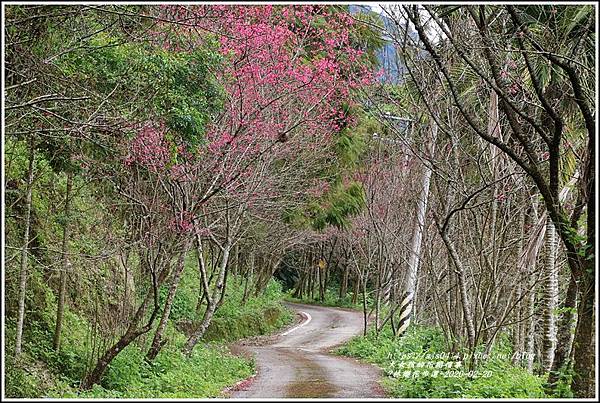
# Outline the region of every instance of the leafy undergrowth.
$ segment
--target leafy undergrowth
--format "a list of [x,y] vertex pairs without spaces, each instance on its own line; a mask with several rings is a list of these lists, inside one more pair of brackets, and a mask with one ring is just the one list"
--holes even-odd
[[[347,308],[361,310],[363,309],[362,302],[362,295],[358,295],[356,302],[352,303],[352,293],[348,293],[340,299],[339,294],[339,290],[334,288],[328,288],[326,289],[323,301],[319,297],[318,292],[314,293],[313,298],[306,294],[301,298],[296,298],[292,296],[293,290],[289,291],[284,300],[291,302],[311,304],[325,306]],[[367,301],[368,307],[371,302],[370,295]]]
[[266,288],[261,294],[248,296],[246,303],[242,303],[243,295],[243,280],[234,276],[230,281],[223,305],[218,310],[204,338],[208,341],[232,341],[247,337],[267,334],[283,327],[293,321],[294,315],[292,311],[284,307],[281,303],[284,296],[279,283],[273,280],[269,282]]
[[[476,377],[472,378],[463,375],[468,374],[465,362],[459,367],[454,367],[459,360],[447,351],[440,329],[414,326],[401,338],[394,338],[389,328],[384,329],[377,338],[373,331],[365,337],[356,337],[337,350],[337,354],[355,357],[377,365],[382,368],[386,376],[381,383],[390,396],[400,398],[539,398],[546,397],[543,390],[543,378],[529,373],[526,369],[513,365],[510,360],[510,350],[509,343],[502,339],[486,359],[481,359],[476,369]],[[433,376],[434,370],[438,370],[437,376]],[[419,371],[420,375],[414,376],[415,371]]]
[[115,359],[101,386],[97,385],[92,390],[78,394],[74,392],[66,393],[50,394],[51,397],[82,397],[149,398],[194,398],[217,397],[222,389],[253,374],[253,362],[229,354],[225,345],[212,343],[198,346],[194,349],[191,357],[187,358],[179,351],[186,339],[180,333],[177,342],[161,351],[155,360],[150,364],[145,361],[144,352],[137,348],[133,349],[127,349]]
[[78,385],[89,367],[91,346],[90,324],[84,317],[66,309],[62,346],[58,353],[52,349],[52,340],[56,305],[51,291],[43,284],[39,284],[38,295],[44,294],[48,302],[43,310],[28,312],[25,326],[23,352],[18,363],[12,355],[14,348],[15,322],[11,317],[6,320],[6,355],[5,392],[7,397],[36,397],[171,398],[183,397],[194,398],[217,397],[224,388],[250,376],[254,371],[254,363],[248,359],[230,354],[225,343],[239,338],[272,332],[291,322],[294,315],[282,305],[283,295],[280,284],[272,280],[261,295],[249,296],[245,304],[241,303],[243,292],[242,281],[233,276],[228,280],[226,297],[205,337],[195,348],[190,358],[185,357],[180,351],[187,338],[176,323],[183,321],[193,322],[200,319],[196,310],[198,281],[192,267],[185,271],[173,305],[171,319],[164,338],[169,341],[152,363],[145,362],[145,357],[153,332],[133,343],[121,352],[110,365],[100,385],[96,385],[91,391],[79,392]]

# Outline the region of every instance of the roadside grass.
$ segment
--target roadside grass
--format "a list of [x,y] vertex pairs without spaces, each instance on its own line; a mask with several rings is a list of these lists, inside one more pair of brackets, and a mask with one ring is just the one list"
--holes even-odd
[[[513,365],[510,359],[512,350],[507,337],[501,338],[487,359],[482,359],[476,369],[477,377],[455,376],[468,371],[465,363],[459,368],[454,367],[457,359],[447,355],[447,350],[441,330],[436,328],[420,326],[412,326],[404,336],[395,339],[388,326],[377,337],[372,329],[367,336],[357,336],[336,350],[336,354],[354,357],[377,365],[382,368],[385,376],[381,383],[384,388],[391,397],[402,398],[539,398],[546,397],[543,387],[544,379],[529,373],[526,369]],[[444,362],[444,367],[440,368],[437,376],[432,376],[435,369],[427,368],[430,362]],[[453,376],[443,376],[442,372],[447,370],[448,365]],[[415,371],[420,371],[420,375],[413,377]],[[429,375],[423,375],[423,371],[427,371]]]
[[280,284],[274,280],[270,281],[262,294],[250,296],[247,301],[243,304],[243,279],[234,276],[228,283],[228,288],[223,304],[216,313],[204,339],[208,341],[234,341],[242,338],[271,333],[289,324],[293,321],[295,314],[282,304],[285,295],[282,291]]
[[[362,295],[358,295],[357,302],[352,303],[352,293],[347,293],[343,297],[339,298],[339,289],[333,287],[326,289],[323,301],[319,297],[318,292],[315,293],[312,298],[306,294],[302,299],[291,296],[293,295],[293,290],[288,291],[285,296],[285,300],[291,302],[310,304],[323,306],[334,307],[349,308],[359,310],[363,310],[362,301]],[[371,306],[371,298],[368,294],[367,301],[367,306]]]
[[[294,314],[281,304],[284,297],[280,284],[272,279],[263,294],[249,297],[245,305],[241,303],[243,293],[242,280],[231,275],[227,284],[227,294],[202,342],[196,346],[190,358],[185,357],[180,351],[187,338],[178,323],[192,323],[200,319],[196,311],[198,279],[195,268],[190,264],[186,268],[175,298],[170,320],[164,339],[168,341],[154,361],[150,363],[146,362],[145,355],[154,333],[148,333],[122,351],[110,365],[101,383],[88,391],[82,392],[78,390],[79,383],[91,364],[96,362],[91,355],[92,348],[91,325],[84,316],[66,309],[62,347],[58,353],[52,347],[56,303],[48,286],[39,281],[36,285],[38,296],[43,294],[47,301],[44,307],[27,313],[27,322],[25,327],[23,353],[17,363],[14,358],[15,321],[11,318],[6,318],[6,354],[5,393],[7,397],[98,398],[196,398],[217,397],[224,388],[250,376],[254,371],[254,363],[252,359],[236,356],[229,353],[226,343],[245,337],[270,333],[292,322]],[[166,297],[166,290],[161,290],[161,298]]]

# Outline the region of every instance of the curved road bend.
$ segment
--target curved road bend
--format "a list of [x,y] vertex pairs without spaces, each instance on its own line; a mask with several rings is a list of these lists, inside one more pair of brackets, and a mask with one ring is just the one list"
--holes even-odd
[[362,332],[362,313],[348,310],[292,303],[285,304],[299,313],[303,313],[304,319],[301,323],[278,336],[273,343],[261,346],[243,346],[242,350],[254,354],[258,375],[247,387],[230,392],[229,398],[369,398],[384,397],[383,391],[377,382],[381,373],[376,367],[358,362],[352,359],[331,355],[328,351]]

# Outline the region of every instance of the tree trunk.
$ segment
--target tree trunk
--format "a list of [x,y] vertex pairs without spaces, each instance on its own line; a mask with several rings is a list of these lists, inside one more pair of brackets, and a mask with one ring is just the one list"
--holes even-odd
[[527,368],[530,373],[533,372],[535,339],[534,341],[535,325],[535,292],[534,288],[530,288],[530,293],[527,297],[526,302],[525,311],[528,318],[526,325],[526,332],[525,349],[527,353]]
[[520,354],[523,350],[524,345],[522,335],[523,337],[523,329],[524,325],[523,320],[523,308],[522,293],[523,289],[522,285],[524,268],[521,264],[520,257],[523,253],[524,247],[525,229],[526,217],[525,210],[522,209],[520,213],[519,228],[519,236],[518,261],[517,266],[519,278],[516,287],[516,305],[513,316],[515,323],[512,327],[513,357],[512,361],[514,365],[518,365],[520,358],[519,359]]
[[69,229],[70,219],[70,209],[72,182],[72,173],[68,172],[67,175],[66,192],[65,196],[64,221],[62,247],[62,269],[60,273],[60,280],[58,302],[56,321],[53,343],[54,350],[59,351],[60,347],[60,342],[64,311],[67,279],[70,264],[68,256]]
[[446,246],[456,268],[456,272],[459,288],[466,327],[468,340],[470,349],[475,348],[475,326],[474,326],[470,303],[468,296],[464,267],[453,245],[446,232],[442,232],[442,238]]
[[[208,305],[209,296],[208,291],[208,285],[210,281],[208,278],[208,276],[205,264],[205,258],[203,248],[198,247],[196,251],[196,255],[198,263],[199,287],[198,300],[196,308],[196,314],[199,314],[202,308],[202,304],[205,299]],[[200,236],[196,233],[196,241],[201,242]]]
[[239,244],[236,244],[234,248],[233,259],[233,263],[232,268],[233,274],[237,275],[241,274],[240,270],[239,257]]
[[[431,168],[425,164],[422,180],[421,193],[417,201],[416,214],[416,224],[413,231],[408,266],[408,271],[404,291],[404,300],[406,301],[400,311],[400,321],[398,324],[398,334],[402,335],[409,326],[411,317],[414,315],[414,304],[421,254],[421,246],[425,229],[425,218],[428,202],[430,183],[432,172]],[[431,135],[429,151],[430,157],[434,156],[438,129],[437,123],[432,119],[431,124]]]
[[383,276],[382,293],[382,302],[384,305],[389,303],[390,301],[392,289],[392,267],[388,260],[386,259],[383,264],[383,273],[382,278]]
[[381,270],[377,270],[376,278],[377,278],[376,282],[375,297],[375,330],[377,335],[379,334],[380,326],[380,321],[381,299]]
[[586,398],[594,397],[595,380],[594,375],[595,353],[593,333],[594,329],[594,302],[595,298],[594,289],[594,261],[590,260],[583,268],[583,274],[579,284],[580,298],[577,311],[577,327],[573,343],[574,357],[574,370],[575,374],[573,378],[572,390],[576,398]]
[[264,269],[262,271],[263,273],[257,281],[256,280],[255,296],[257,296],[264,292],[264,291],[268,285],[270,279],[272,278],[281,262],[283,260],[283,256],[276,259],[269,258],[265,265]]
[[249,266],[247,270],[246,277],[244,283],[244,288],[242,300],[242,304],[245,304],[249,295],[249,280],[254,274],[255,256],[253,251],[250,252],[249,262]]
[[222,291],[217,302],[215,310],[216,310],[222,306],[227,288],[227,282],[229,275],[229,270],[226,270],[225,273],[222,287]]
[[359,290],[359,280],[358,275],[357,275],[354,282],[354,286],[352,298],[351,302],[353,305],[357,303],[357,301]]
[[164,344],[162,337],[169,319],[170,313],[175,295],[183,272],[185,268],[185,259],[191,244],[192,238],[188,238],[185,242],[183,249],[178,259],[176,267],[173,273],[171,283],[165,303],[162,316],[150,347],[146,357],[148,361],[153,360],[158,354]]
[[182,350],[182,352],[188,356],[190,356],[194,347],[200,339],[205,333],[212,320],[214,314],[216,310],[218,302],[224,290],[224,281],[227,268],[229,255],[231,246],[231,242],[229,242],[224,246],[216,285],[210,298],[201,323],[188,339]]
[[554,357],[554,352],[556,345],[556,335],[555,312],[557,307],[558,293],[558,274],[556,268],[556,261],[557,243],[556,232],[551,220],[548,219],[546,230],[547,235],[546,238],[547,259],[545,267],[543,294],[542,305],[543,303],[542,330],[542,343],[541,347],[542,363],[542,367],[545,372],[550,371]]
[[361,280],[362,284],[362,295],[363,317],[363,336],[367,336],[368,319],[367,306],[366,289],[367,277],[365,273],[365,278]]
[[310,299],[313,300],[314,300],[314,279],[315,275],[314,273],[314,269],[311,264],[311,266],[309,266],[309,287]]
[[[158,299],[158,291],[165,279],[169,270],[168,268],[164,268],[159,275],[153,282],[153,286],[136,312],[125,334],[112,346],[103,354],[92,371],[83,380],[80,387],[83,391],[91,389],[93,385],[99,383],[108,366],[117,355],[132,342],[137,338],[151,329],[159,310]],[[146,324],[142,327],[138,329],[136,328],[145,315],[147,308],[152,298],[154,301],[154,308]]]
[[321,302],[325,302],[325,267],[323,267],[323,269],[320,265],[317,270],[319,274],[319,298]]
[[548,391],[550,392],[556,388],[561,369],[567,364],[571,349],[573,328],[575,315],[577,292],[577,283],[572,275],[562,307],[563,313],[558,326],[558,331],[556,347],[554,354],[554,359],[548,379]]
[[23,237],[23,243],[21,251],[21,260],[19,288],[18,315],[16,331],[15,352],[15,358],[19,357],[22,351],[22,337],[25,313],[25,304],[28,264],[28,250],[31,222],[32,197],[35,151],[33,137],[30,141],[29,159],[25,213],[25,227]]
[[345,263],[344,268],[343,276],[342,281],[342,285],[341,283],[339,298],[342,299],[346,296],[347,292],[348,282],[349,272],[348,267]]
[[120,338],[118,342],[106,351],[99,360],[95,368],[83,381],[81,385],[81,390],[87,390],[91,389],[93,385],[98,384],[102,378],[108,366],[117,355],[135,339],[139,335],[127,333],[122,337]]

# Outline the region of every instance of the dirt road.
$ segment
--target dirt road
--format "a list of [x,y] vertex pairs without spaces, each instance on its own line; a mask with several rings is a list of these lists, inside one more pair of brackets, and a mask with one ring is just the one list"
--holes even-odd
[[228,393],[229,397],[238,398],[369,398],[384,397],[383,391],[377,383],[381,372],[375,367],[357,362],[353,359],[331,355],[328,351],[362,332],[362,314],[358,312],[333,308],[289,303],[288,306],[301,314],[305,318],[302,322],[270,340],[268,344],[256,346],[240,346],[241,350],[255,356],[258,375],[251,381],[242,383],[237,389]]

